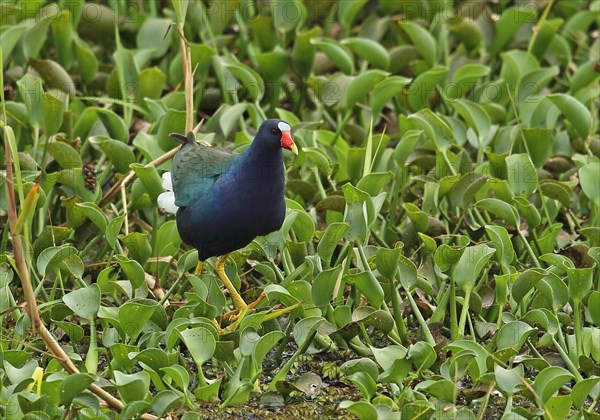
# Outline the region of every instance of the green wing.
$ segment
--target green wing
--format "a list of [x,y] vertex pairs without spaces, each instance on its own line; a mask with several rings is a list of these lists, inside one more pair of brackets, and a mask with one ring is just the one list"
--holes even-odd
[[196,143],[186,143],[173,159],[172,172],[172,180],[176,206],[181,207],[185,207],[202,198],[212,186],[220,176],[228,172],[235,163],[236,159],[240,155],[227,150]]

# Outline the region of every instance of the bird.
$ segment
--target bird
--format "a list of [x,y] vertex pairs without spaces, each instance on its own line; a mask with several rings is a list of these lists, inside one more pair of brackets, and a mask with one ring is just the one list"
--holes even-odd
[[171,172],[163,173],[163,188],[167,190],[158,196],[157,202],[160,208],[167,212],[176,214],[176,222],[179,234],[183,242],[197,249],[199,262],[197,270],[201,270],[202,262],[214,256],[218,257],[215,267],[216,273],[228,291],[236,309],[225,315],[234,319],[243,311],[254,309],[263,298],[264,294],[248,306],[225,273],[225,264],[229,254],[248,245],[256,237],[266,235],[277,230],[282,226],[286,214],[285,191],[285,172],[282,149],[286,149],[298,156],[298,149],[291,136],[291,126],[281,119],[268,119],[261,124],[250,146],[241,155],[226,149],[197,142],[194,133],[190,132],[185,136],[175,133],[169,136],[183,145],[174,157]]

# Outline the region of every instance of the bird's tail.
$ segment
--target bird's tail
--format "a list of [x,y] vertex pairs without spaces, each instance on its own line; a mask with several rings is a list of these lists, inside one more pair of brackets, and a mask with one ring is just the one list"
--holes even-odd
[[192,131],[188,132],[187,137],[181,134],[177,133],[173,133],[169,134],[170,137],[178,142],[183,145],[190,144],[194,144],[196,141],[194,133]]

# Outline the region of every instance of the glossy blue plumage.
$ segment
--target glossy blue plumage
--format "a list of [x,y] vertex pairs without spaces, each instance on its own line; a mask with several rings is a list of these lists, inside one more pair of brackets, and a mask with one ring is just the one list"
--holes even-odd
[[223,150],[197,144],[188,144],[183,147],[175,158],[173,166],[173,187],[176,203],[179,207],[177,214],[177,224],[180,235],[184,242],[198,249],[200,261],[213,256],[223,255],[246,246],[257,236],[265,235],[280,228],[285,217],[285,177],[280,140],[282,135],[277,129],[278,120],[267,120],[261,126],[254,140],[248,149],[240,155]]

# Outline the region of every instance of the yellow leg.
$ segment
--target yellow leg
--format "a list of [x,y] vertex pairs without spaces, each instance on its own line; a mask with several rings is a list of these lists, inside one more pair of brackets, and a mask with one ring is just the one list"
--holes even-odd
[[227,289],[237,310],[240,311],[244,309],[248,306],[243,299],[239,293],[235,288],[227,276],[225,272],[225,263],[229,254],[227,254],[222,256],[218,259],[216,264],[215,269],[219,277]]
[[194,272],[194,275],[198,276],[199,275],[202,273],[203,263],[203,261],[198,261],[197,266]]

